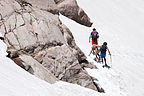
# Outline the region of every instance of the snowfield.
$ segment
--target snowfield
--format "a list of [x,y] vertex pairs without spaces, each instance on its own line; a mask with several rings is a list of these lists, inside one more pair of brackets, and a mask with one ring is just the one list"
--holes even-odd
[[[108,70],[108,72],[105,73],[103,69],[96,70],[102,72],[98,75],[102,76],[101,75],[109,79],[108,82],[110,82],[118,87],[123,92],[127,95],[130,96],[144,96],[144,82],[143,84],[144,78],[144,69],[143,71],[144,63],[144,50],[143,52],[144,44],[144,37],[143,39],[144,33],[144,26],[143,28],[144,22],[144,1],[142,0],[124,0],[126,1],[118,0],[96,0],[92,1],[86,0],[77,0],[79,5],[83,8],[90,18],[94,25],[90,28],[85,27],[75,23],[75,22],[68,19],[62,16],[61,17],[63,23],[67,25],[71,30],[75,38],[77,45],[81,48],[88,58],[94,57],[91,54],[91,57],[88,57],[91,48],[91,44],[88,42],[88,38],[93,28],[96,28],[100,35],[99,42],[100,46],[105,40],[107,43],[112,55],[112,63],[107,53],[107,60],[108,64],[112,66],[112,69]],[[90,71],[94,76],[98,73]],[[113,75],[110,71],[114,72],[118,75]],[[101,82],[100,78],[104,77],[100,77],[97,79]],[[109,90],[108,86],[105,90]],[[115,86],[113,86],[111,84],[110,88]],[[99,63],[97,66],[101,66]],[[103,84],[102,87],[106,87]],[[116,95],[114,96],[118,96],[120,95]],[[112,93],[114,92],[113,90]]]
[[[82,87],[76,84],[72,84],[61,81],[59,81],[54,84],[50,84],[42,80],[41,80],[27,72],[23,69],[18,66],[10,59],[6,57],[6,50],[7,48],[3,41],[0,40],[0,45],[2,45],[0,49],[0,72],[0,92],[0,96],[116,96],[114,95],[121,96],[125,96],[125,95],[120,89],[118,84],[118,86],[114,84],[111,82],[109,82],[110,80],[113,76],[117,78],[119,78],[119,76],[118,74],[111,70],[106,69],[102,69],[101,66],[100,67],[98,63],[99,71],[98,69],[86,69],[89,73],[92,76],[99,79],[95,81],[95,82],[99,83],[105,90],[106,93],[101,93],[94,91],[94,90]],[[90,57],[90,62],[94,62],[93,61]],[[98,64],[97,63],[93,63],[96,64]]]

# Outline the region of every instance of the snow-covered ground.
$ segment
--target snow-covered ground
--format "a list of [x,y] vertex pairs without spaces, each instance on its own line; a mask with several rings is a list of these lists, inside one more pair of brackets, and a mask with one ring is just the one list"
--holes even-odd
[[27,72],[23,69],[18,66],[10,59],[6,57],[6,50],[7,48],[3,41],[0,40],[0,46],[1,44],[0,51],[0,96],[112,96],[106,94],[97,92],[93,90],[79,86],[80,85],[72,84],[60,81],[55,83],[56,84],[50,84],[42,80],[41,80]]
[[[115,79],[119,78],[119,74],[115,73],[113,70],[103,69],[98,65],[100,64],[95,63],[99,69],[86,69],[89,73],[92,76],[99,79],[96,82],[98,83],[104,88],[106,93],[100,93],[90,89],[82,87],[76,84],[72,84],[61,81],[57,82],[54,84],[50,84],[42,80],[41,80],[27,72],[23,69],[18,66],[10,59],[6,57],[7,53],[6,52],[7,47],[1,39],[0,41],[0,46],[1,44],[0,51],[0,92],[0,96],[126,96],[120,89],[119,83],[115,82],[115,85],[113,82],[109,82],[112,80],[110,79]],[[90,57],[88,61],[93,62],[93,61]],[[113,78],[114,77],[116,78]]]
[[[124,0],[126,1],[118,0],[94,0],[90,2],[90,0],[77,0],[79,5],[82,7],[92,20],[94,24],[92,28],[85,27],[76,23],[73,21],[68,19],[61,15],[61,19],[65,25],[66,24],[73,34],[77,44],[87,56],[89,61],[95,64],[100,69],[86,69],[90,75],[98,79],[97,83],[104,89],[106,93],[99,93],[90,89],[84,88],[75,84],[72,84],[60,81],[54,84],[50,84],[42,80],[41,80],[25,71],[14,63],[14,62],[9,59],[5,57],[6,53],[6,45],[0,40],[0,81],[0,96],[144,96],[144,74],[143,76],[144,70],[143,71],[144,64],[144,59],[143,61],[144,53],[143,49],[144,47],[143,40],[144,32],[143,34],[144,29],[143,25],[144,21],[144,0]],[[102,68],[101,64],[98,64],[93,61],[94,55],[88,56],[91,46],[92,45],[88,42],[88,38],[90,33],[95,26],[100,35],[99,44],[101,44],[105,41],[107,41],[110,50],[112,54],[112,63],[109,56],[107,54],[107,60],[108,64],[113,67],[110,69]]]
[[[89,52],[91,47],[91,43],[88,43],[88,38],[90,33],[94,27],[96,28],[100,35],[99,44],[101,44],[105,41],[107,42],[110,50],[112,54],[112,61],[111,63],[110,58],[107,54],[107,60],[109,65],[112,65],[112,69],[109,70],[105,73],[103,69],[100,68],[98,71],[102,73],[102,77],[96,76],[99,73],[97,73],[93,70],[88,71],[92,75],[98,77],[101,83],[102,78],[103,80],[103,75],[111,83],[115,85],[123,92],[129,96],[144,96],[144,82],[143,84],[144,78],[144,69],[143,71],[144,63],[144,50],[143,52],[144,44],[144,38],[143,40],[144,32],[144,26],[143,28],[144,22],[144,1],[142,0],[123,0],[125,1],[119,0],[92,0],[94,1],[86,0],[77,0],[79,5],[82,7],[91,19],[92,22],[94,23],[92,27],[90,28],[85,27],[75,23],[75,22],[68,19],[62,16],[61,17],[62,20],[72,32],[75,38],[77,45],[81,48],[88,58],[89,62],[90,61],[92,56],[88,57]],[[106,88],[107,91],[108,89],[114,86],[108,85],[110,86]],[[105,88],[105,84],[101,86]],[[116,95],[114,96],[118,96],[120,95]],[[110,90],[113,91],[114,93],[114,90]]]

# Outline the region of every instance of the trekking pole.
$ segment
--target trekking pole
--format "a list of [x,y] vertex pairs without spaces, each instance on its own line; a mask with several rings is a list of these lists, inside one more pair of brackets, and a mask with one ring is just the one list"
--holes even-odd
[[111,67],[112,69],[112,59],[111,55],[110,55]]

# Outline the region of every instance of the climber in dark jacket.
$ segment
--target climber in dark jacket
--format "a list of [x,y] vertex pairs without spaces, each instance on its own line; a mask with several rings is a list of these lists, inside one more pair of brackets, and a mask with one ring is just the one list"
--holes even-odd
[[109,55],[111,56],[110,50],[109,49],[107,45],[107,42],[104,42],[103,45],[96,45],[96,47],[100,47],[100,56],[102,60],[102,64],[103,64],[103,60],[104,58],[105,66],[107,66],[106,59],[106,51],[108,50]]

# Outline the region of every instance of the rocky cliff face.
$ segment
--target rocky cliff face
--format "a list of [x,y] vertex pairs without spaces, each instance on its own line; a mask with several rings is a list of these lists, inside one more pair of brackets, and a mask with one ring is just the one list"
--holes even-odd
[[5,41],[8,47],[8,50],[15,50],[19,52],[20,56],[19,58],[20,58],[25,66],[29,65],[31,68],[30,73],[50,83],[54,83],[54,81],[58,80],[62,80],[67,82],[79,84],[79,85],[90,88],[96,90],[98,90],[97,86],[93,81],[93,80],[84,69],[84,67],[88,67],[93,68],[92,64],[88,63],[84,54],[78,47],[75,43],[73,36],[69,29],[63,24],[61,22],[59,19],[59,13],[60,13],[76,21],[77,22],[86,26],[91,26],[91,24],[90,20],[83,10],[78,6],[75,0],[1,0],[0,3],[0,31],[3,35],[5,39]]
[[83,10],[83,9],[80,8],[77,4],[76,0],[54,0],[56,3],[58,7],[60,13],[65,16],[83,25],[91,27],[90,26],[93,24],[91,23],[89,18]]

